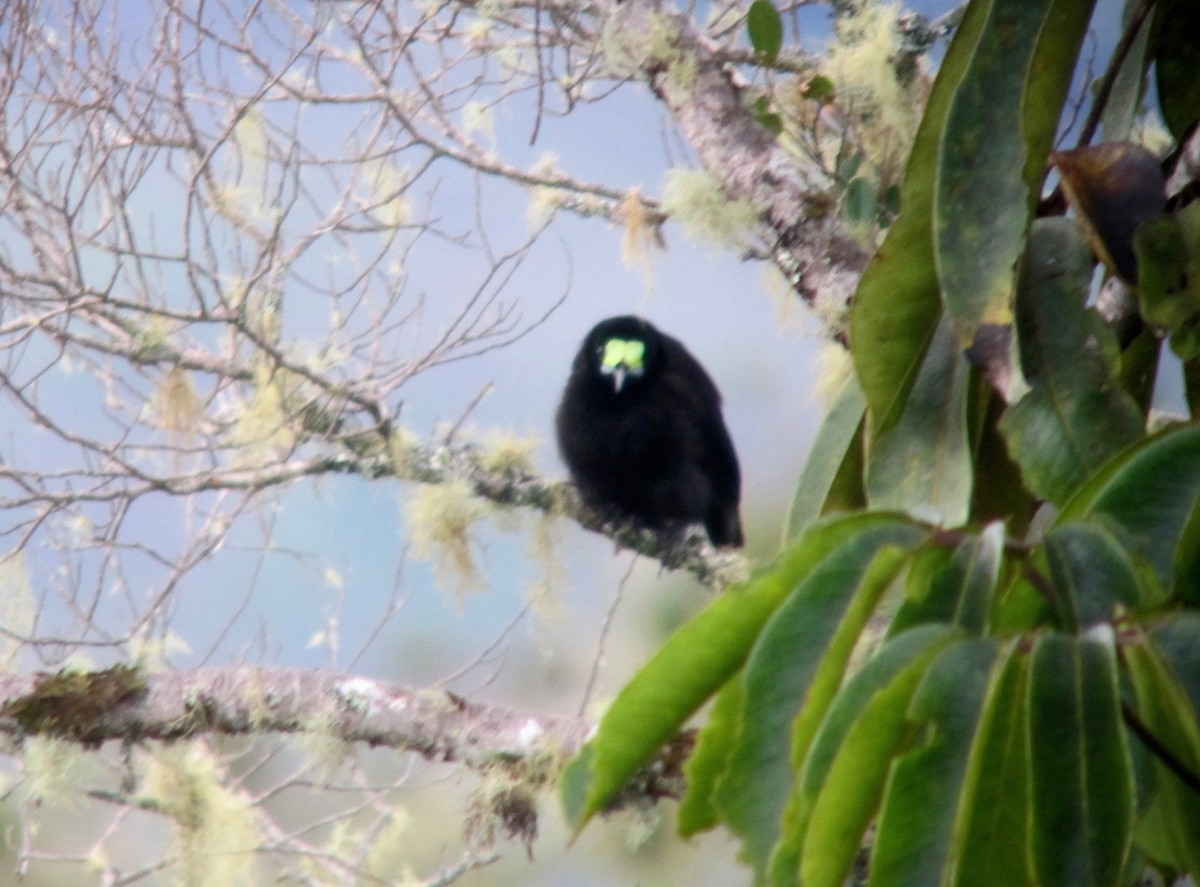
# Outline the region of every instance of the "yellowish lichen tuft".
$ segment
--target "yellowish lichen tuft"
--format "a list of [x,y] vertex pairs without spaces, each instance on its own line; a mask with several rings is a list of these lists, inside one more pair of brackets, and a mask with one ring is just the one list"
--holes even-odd
[[202,742],[192,742],[159,747],[146,761],[141,801],[166,814],[173,820],[178,862],[176,872],[179,882],[190,887],[223,887],[232,884],[253,883],[253,858],[261,839],[251,803],[245,794],[226,786],[224,769]]
[[621,259],[625,267],[635,270],[641,275],[646,292],[652,291],[654,284],[653,252],[656,244],[656,233],[650,225],[640,191],[636,188],[631,188],[618,208],[618,214],[624,230],[621,245]]
[[526,593],[533,611],[539,618],[550,621],[559,619],[564,611],[563,593],[566,586],[566,571],[559,554],[562,535],[562,524],[553,514],[547,513],[536,518],[531,530],[528,554],[530,560],[538,571],[535,579],[528,585]]
[[168,437],[186,444],[191,442],[199,425],[202,412],[200,402],[192,386],[188,372],[176,364],[165,374],[156,387],[153,399],[153,405],[159,424],[167,433]]
[[96,774],[95,758],[75,740],[45,735],[27,737],[22,743],[20,759],[22,774],[20,793],[26,800],[35,801],[43,805],[72,808],[80,805],[84,799],[84,788]]
[[502,473],[512,472],[527,473],[532,472],[532,455],[540,444],[539,438],[533,434],[522,436],[510,431],[493,429],[482,436],[480,440],[481,448],[478,454],[478,460],[481,467],[488,471]]
[[475,523],[488,513],[485,503],[473,495],[466,482],[452,482],[444,484],[424,485],[416,490],[405,506],[405,520],[415,555],[434,560],[436,577],[440,587],[453,590],[457,596],[485,587],[483,577],[473,557],[471,532]]
[[338,731],[335,717],[330,712],[312,713],[305,718],[301,730],[295,737],[295,742],[298,748],[305,752],[320,773],[327,777],[332,777],[353,754],[354,746],[342,738]]
[[747,200],[730,200],[724,193],[718,180],[708,172],[678,168],[669,171],[663,191],[662,208],[674,220],[680,224],[685,235],[695,242],[724,247],[739,247],[745,244],[759,217],[759,211]]
[[365,867],[368,873],[388,883],[394,883],[398,873],[402,883],[416,882],[408,857],[413,845],[413,816],[405,807],[397,806],[392,809],[383,827],[374,833],[370,851],[367,856]]
[[849,353],[845,347],[834,342],[826,341],[819,353],[817,363],[818,369],[815,390],[816,398],[828,409],[853,372],[853,367]]
[[241,406],[232,434],[232,441],[240,450],[234,461],[241,465],[254,464],[271,460],[292,449],[296,442],[296,436],[284,407],[285,399],[281,384],[265,365],[256,370],[253,394]]
[[389,453],[392,463],[393,470],[397,476],[403,478],[411,476],[414,457],[420,443],[418,436],[410,430],[401,426],[394,426],[388,436],[387,441]]
[[461,110],[464,130],[468,133],[477,133],[483,137],[489,147],[494,149],[496,140],[494,114],[491,106],[481,102],[467,102]]
[[855,130],[863,145],[866,161],[883,181],[894,179],[909,153],[923,112],[925,84],[922,77],[902,79],[895,63],[899,42],[896,21],[899,7],[876,0],[856,0],[851,13],[837,19],[837,32],[827,51],[824,71],[836,85],[838,106],[854,120]]
[[[531,197],[526,213],[528,223],[531,228],[537,229],[543,225],[564,205],[565,193],[562,189],[549,186],[536,186],[530,189]],[[558,165],[559,157],[553,152],[544,152],[530,169],[530,175],[544,179],[554,179],[562,175]]]
[[[617,16],[608,17],[601,32],[600,46],[606,60],[614,72],[626,76],[631,76],[652,68],[680,66],[686,62],[678,45],[678,28],[670,18],[647,13],[634,26]],[[695,70],[692,59],[692,77]],[[682,84],[690,87],[689,83]]]

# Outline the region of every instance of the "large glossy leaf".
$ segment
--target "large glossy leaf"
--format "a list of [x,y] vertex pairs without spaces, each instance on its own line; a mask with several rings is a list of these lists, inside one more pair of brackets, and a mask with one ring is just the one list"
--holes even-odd
[[852,358],[867,401],[872,433],[885,431],[898,420],[943,311],[933,252],[933,213],[938,157],[945,123],[951,103],[969,63],[988,13],[984,3],[971,3],[968,7],[939,69],[906,169],[901,200],[902,211],[864,272],[850,312],[850,335]]
[[905,748],[913,728],[907,717],[911,697],[929,663],[955,636],[954,628],[944,625],[921,626],[890,641],[839,691],[811,745],[785,819],[784,834],[772,860],[772,884],[781,887],[799,882],[808,887],[836,887],[843,882],[859,851],[863,837],[880,802],[888,769],[893,756]]
[[720,820],[713,798],[716,785],[727,769],[740,722],[740,716],[744,705],[743,682],[737,675],[723,686],[716,697],[707,721],[698,733],[695,747],[684,768],[686,780],[686,792],[680,803],[678,813],[678,831],[685,837],[716,826]]
[[[1139,719],[1172,758],[1193,773],[1200,773],[1200,723],[1187,693],[1174,678],[1160,651],[1151,643],[1128,644],[1124,649],[1124,658],[1137,698],[1136,708]],[[1160,755],[1155,757],[1155,806],[1152,810],[1153,827],[1159,831],[1153,844],[1161,850],[1158,861],[1184,870],[1200,873],[1200,793],[1185,784],[1178,773],[1167,766]]]
[[1116,382],[1116,343],[1085,305],[1092,271],[1091,255],[1073,223],[1061,217],[1039,220],[1032,228],[1019,286],[1017,325],[1022,366],[1031,390],[1001,417],[1001,429],[1030,489],[1052,502],[1061,502],[1092,472],[1109,457],[1142,434],[1142,419],[1136,403]]
[[[564,805],[570,821],[579,829],[600,810],[712,694],[741,669],[765,624],[782,601],[803,580],[844,547],[863,551],[868,561],[878,546],[892,538],[916,532],[906,521],[893,515],[861,514],[814,526],[769,569],[747,584],[729,590],[677,631],[620,693],[602,719],[596,734],[569,766],[561,782]],[[863,539],[880,541],[861,550]]]
[[1176,213],[1159,215],[1148,220],[1137,229],[1133,241],[1139,269],[1138,292],[1141,313],[1147,321],[1170,333],[1172,349],[1183,359],[1189,360],[1200,354],[1200,337],[1196,332],[1196,321],[1200,311],[1200,204],[1192,203]]
[[1157,623],[1152,630],[1151,637],[1174,678],[1186,694],[1193,711],[1200,712],[1200,614],[1192,610],[1174,613]]
[[998,578],[1004,543],[1004,524],[995,522],[978,535],[966,535],[954,550],[928,548],[918,554],[908,575],[905,599],[898,610],[889,629],[892,634],[898,634],[915,625],[933,622],[957,624],[970,633],[982,633],[990,612]]
[[[1131,43],[1112,86],[1100,119],[1102,140],[1108,142],[1125,140],[1131,137],[1136,118],[1143,105],[1146,65],[1146,52],[1151,29],[1144,23],[1138,30]],[[1141,0],[1125,0],[1122,16],[1122,32],[1128,27],[1131,14],[1141,5]]]
[[[934,247],[935,206],[957,211],[939,196],[939,180],[958,181],[988,203],[974,224],[979,237],[989,240],[978,247],[986,256],[997,238],[1001,253],[1013,253],[1032,208],[1090,14],[1093,0],[1056,0],[1050,4],[1020,0],[979,0],[969,3],[937,75],[905,173],[900,215],[863,275],[851,313],[850,332],[853,358],[866,396],[873,434],[885,431],[898,420],[941,316],[942,300]],[[1017,66],[1016,86],[1009,92],[992,84],[993,66],[1003,67],[1004,59],[990,51],[993,44],[1006,42],[999,30],[1011,14],[1019,15],[1026,4],[1042,11],[1043,23],[1039,31],[1025,29],[1024,40],[1036,40],[1031,61],[1026,44],[1015,49],[1029,64]],[[1019,156],[1010,158],[1023,172],[1025,187],[1023,192],[1011,181],[1016,169],[983,169],[970,152],[971,139],[1010,140],[1018,132],[1025,142]],[[1007,200],[998,206],[986,177],[999,176],[1012,185],[1011,195],[1021,206]],[[955,305],[973,303],[969,276],[953,284]],[[989,131],[983,119],[994,104],[1004,105],[1007,122]],[[956,133],[962,134],[944,161],[945,138],[953,109]],[[988,266],[1003,275],[1002,256]],[[1003,215],[1003,221],[993,228],[986,218]],[[980,176],[977,189],[969,180],[972,175]]]
[[785,541],[801,531],[819,517],[831,502],[836,503],[840,500],[857,498],[855,490],[838,489],[849,485],[858,487],[857,495],[861,495],[861,479],[846,478],[843,468],[849,460],[860,465],[860,457],[851,448],[861,449],[861,431],[865,410],[865,399],[857,379],[851,376],[840,391],[819,430],[798,481],[785,532]]
[[781,819],[790,793],[794,757],[802,754],[843,678],[849,657],[877,602],[907,557],[907,549],[917,544],[925,534],[907,522],[894,519],[858,534],[813,566],[769,619],[746,663],[742,677],[744,706],[739,732],[729,757],[730,766],[715,793],[716,806],[723,820],[744,839],[743,857],[762,874],[779,835]]
[[1195,76],[1200,67],[1200,42],[1195,38],[1200,31],[1200,6],[1192,0],[1161,0],[1155,6],[1154,33],[1154,55],[1159,101],[1164,120],[1176,138],[1184,138],[1190,125],[1200,118],[1200,79]]
[[1044,887],[1119,887],[1131,844],[1134,809],[1132,765],[1120,713],[1114,645],[1110,629],[1105,636],[1075,638],[1049,632],[1039,637],[1031,655],[1029,682],[1029,744],[1031,769],[1032,859],[1038,883]]
[[1129,552],[1108,528],[1094,523],[1072,522],[1054,527],[1045,537],[1045,549],[1063,627],[1073,631],[1112,619],[1118,604],[1133,610],[1152,602],[1153,598]]
[[997,646],[992,640],[972,638],[955,643],[932,662],[912,699],[908,717],[923,729],[924,743],[895,761],[886,786],[871,862],[869,887],[929,887],[946,883],[954,868],[958,849],[956,841],[963,810],[970,807],[977,784],[968,777],[971,756],[987,699],[996,682]]
[[1026,689],[1028,658],[1011,645],[997,682],[988,697],[971,757],[968,780],[974,789],[962,810],[963,828],[955,835],[956,845],[953,850],[954,872],[946,881],[960,887],[977,887],[981,885],[1016,887],[1033,883],[1028,869],[1026,849],[1029,835],[1027,718]]
[[873,508],[902,510],[926,522],[948,527],[966,523],[971,499],[973,475],[967,425],[967,405],[971,371],[949,323],[944,317],[929,346],[900,420],[873,443],[866,469],[866,487],[869,502]]
[[1025,160],[1025,179],[1029,186],[1029,199],[1036,201],[1040,194],[1040,184],[1045,177],[1046,160],[1059,133],[1062,110],[1070,91],[1079,54],[1090,25],[1095,0],[1056,0],[1047,11],[1024,87],[1024,116],[1022,128],[1027,137],[1027,154]]
[[1200,574],[1200,528],[1197,524],[1197,501],[1200,496],[1200,426],[1190,425],[1166,431],[1127,449],[1094,474],[1063,507],[1058,524],[1093,516],[1117,530],[1125,545],[1136,555],[1149,563],[1164,587],[1170,589],[1178,573],[1180,587],[1177,591],[1186,599],[1197,592],[1194,579]]
[[1032,205],[1030,186],[1023,176],[1028,141],[1023,125],[1023,90],[1040,31],[1053,4],[1052,0],[992,0],[986,22],[947,115],[936,182],[935,223],[935,255],[944,306],[961,347],[969,347],[982,323],[1004,324],[1011,323],[1015,266],[1022,251]]

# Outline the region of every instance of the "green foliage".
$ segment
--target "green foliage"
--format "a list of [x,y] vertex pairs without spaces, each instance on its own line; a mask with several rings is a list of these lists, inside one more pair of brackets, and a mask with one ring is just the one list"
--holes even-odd
[[751,5],[747,15],[747,29],[751,44],[758,56],[767,64],[774,62],[782,46],[783,34],[782,22],[778,12],[769,0],[756,0]]
[[[1131,366],[1154,366],[1155,334],[1184,355],[1190,403],[1200,403],[1200,370],[1183,340],[1198,328],[1196,208],[1166,209],[1159,177],[1124,179],[1121,170],[1149,166],[1141,149],[1111,145],[1055,156],[1080,219],[1034,218],[1037,197],[1092,7],[1091,0],[971,0],[942,63],[907,167],[900,215],[865,271],[852,309],[849,346],[856,373],[836,396],[801,477],[779,557],[748,583],[728,590],[682,628],[624,689],[569,772],[563,793],[576,828],[600,811],[710,701],[688,766],[679,827],[686,834],[722,825],[737,837],[757,884],[791,887],[974,885],[1128,887],[1152,867],[1168,879],[1200,869],[1200,423],[1169,423],[1147,432],[1149,396]],[[1091,305],[1097,267],[1138,287],[1137,302],[1152,331],[1122,342]],[[1191,58],[1192,49],[1160,34],[1149,39],[1143,58]],[[1190,82],[1162,101],[1181,119],[1193,108]],[[847,210],[867,212],[867,193],[847,192]],[[860,159],[847,158],[845,181],[853,182]],[[1169,1],[1160,16],[1184,15]]]

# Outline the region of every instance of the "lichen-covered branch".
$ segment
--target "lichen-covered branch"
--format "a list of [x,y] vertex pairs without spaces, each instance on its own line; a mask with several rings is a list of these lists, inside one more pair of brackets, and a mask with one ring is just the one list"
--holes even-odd
[[[811,304],[819,298],[827,304],[848,305],[867,257],[861,246],[851,238],[825,191],[806,178],[796,156],[788,152],[775,137],[756,121],[744,95],[745,84],[735,70],[723,62],[719,48],[673,5],[657,0],[630,0],[622,3],[606,0],[598,6],[609,22],[610,38],[616,45],[647,48],[643,54],[630,54],[629,59],[669,111],[706,170],[719,178],[729,199],[746,200],[759,210],[773,237],[771,256],[800,295]],[[646,34],[656,34],[652,44],[647,45]]]
[[[454,763],[482,772],[501,766],[543,770],[542,782],[551,782],[558,769],[584,742],[595,725],[585,718],[536,713],[470,701],[444,689],[410,689],[379,680],[306,670],[246,667],[210,668],[178,673],[146,673],[124,666],[103,671],[31,675],[0,674],[0,732],[18,741],[32,736],[60,738],[93,747],[106,742],[174,741],[214,736],[320,733],[322,738],[418,753],[430,761]],[[645,797],[679,796],[683,776],[673,767],[651,766],[637,784]]]

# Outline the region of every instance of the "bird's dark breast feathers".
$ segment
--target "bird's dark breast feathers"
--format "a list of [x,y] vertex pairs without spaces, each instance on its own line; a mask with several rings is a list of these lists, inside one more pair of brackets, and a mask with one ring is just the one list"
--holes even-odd
[[675,521],[702,521],[712,496],[712,487],[702,467],[702,448],[698,429],[689,424],[677,403],[642,403],[632,397],[619,405],[565,406],[558,419],[561,447],[585,498],[593,502],[610,502],[657,527]]

